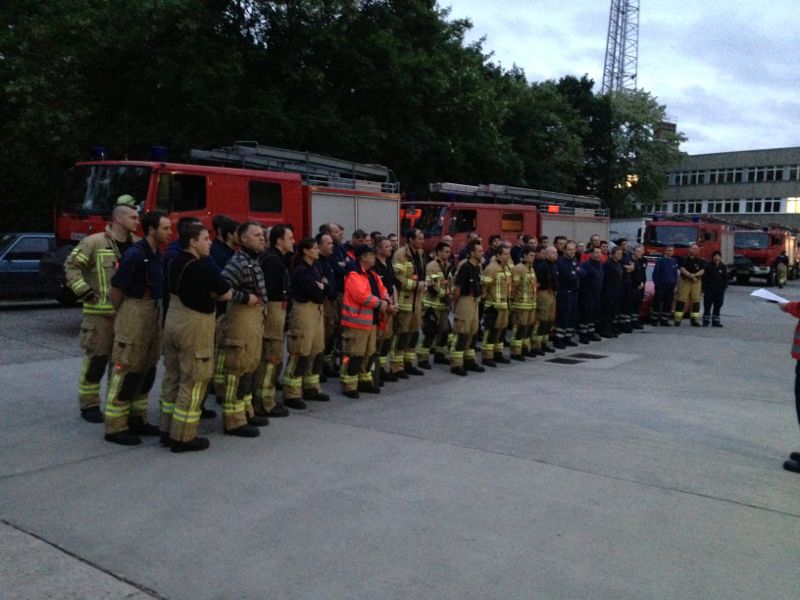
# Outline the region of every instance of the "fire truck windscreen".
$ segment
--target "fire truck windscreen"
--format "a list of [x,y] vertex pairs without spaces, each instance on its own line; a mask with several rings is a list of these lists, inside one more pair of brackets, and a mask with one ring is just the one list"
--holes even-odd
[[654,246],[664,246],[671,245],[675,247],[687,247],[691,244],[697,241],[698,232],[696,227],[651,224],[646,231],[647,236],[645,242]]
[[735,232],[735,249],[765,249],[769,248],[769,244],[768,233],[766,232],[740,231],[742,232]]
[[78,165],[68,172],[62,204],[62,210],[87,214],[110,214],[120,196],[127,194],[133,197],[138,208],[142,207],[146,198],[152,171],[152,167],[118,164],[97,164],[93,165]]
[[417,228],[422,230],[426,237],[442,235],[446,208],[443,206],[430,205],[422,206],[416,206],[410,205],[403,208],[401,214],[401,232],[405,233],[412,228]]

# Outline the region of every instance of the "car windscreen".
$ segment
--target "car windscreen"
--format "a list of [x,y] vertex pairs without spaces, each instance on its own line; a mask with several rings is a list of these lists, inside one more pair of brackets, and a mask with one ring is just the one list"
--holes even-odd
[[646,229],[646,243],[656,246],[664,246],[671,245],[675,247],[687,247],[691,244],[697,242],[697,228],[693,227],[674,225],[652,225]]
[[147,195],[152,169],[151,167],[120,164],[78,165],[68,172],[61,210],[86,214],[96,214],[109,215],[121,196],[128,195],[133,196],[135,207],[140,211],[143,207]]
[[408,205],[403,207],[401,214],[401,232],[405,233],[412,228],[417,228],[422,230],[426,237],[437,236],[442,235],[444,215],[446,207],[438,205]]
[[17,234],[8,233],[6,234],[0,234],[0,253],[2,253],[5,249],[9,247],[17,237]]
[[750,232],[744,231],[735,233],[735,249],[767,249],[769,246],[769,237],[767,232]]

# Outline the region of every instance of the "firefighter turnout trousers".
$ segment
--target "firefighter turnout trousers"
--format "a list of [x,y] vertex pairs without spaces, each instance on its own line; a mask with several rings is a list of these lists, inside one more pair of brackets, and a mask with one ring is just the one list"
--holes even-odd
[[681,275],[674,316],[676,323],[680,323],[684,316],[688,304],[690,311],[690,319],[694,322],[699,322],[701,317],[700,306],[702,291],[702,280],[693,281]]
[[223,403],[223,421],[225,430],[230,431],[246,425],[248,417],[253,416],[252,397],[254,374],[260,363],[265,315],[265,308],[262,304],[246,305],[229,303],[226,317],[223,323],[224,328],[218,358],[221,364],[223,375],[221,388]]
[[[389,360],[394,334],[394,320],[391,316],[387,316],[384,322],[384,326],[378,329],[376,336],[376,354],[377,358],[376,374],[380,371],[386,371],[389,364]],[[379,379],[375,378],[375,383],[378,384]]]
[[105,412],[105,434],[112,434],[128,430],[129,417],[146,417],[149,392],[154,382],[156,366],[161,354],[162,336],[161,303],[150,299],[141,299],[125,297],[118,310],[115,320],[112,359],[113,366],[108,388]]
[[299,399],[303,390],[319,392],[320,388],[320,376],[322,369],[325,344],[324,305],[311,302],[294,302],[291,310],[288,337],[288,346],[289,358],[283,382],[285,399]]
[[267,310],[264,322],[264,330],[262,341],[261,357],[259,366],[254,375],[253,401],[262,406],[264,411],[268,412],[276,407],[276,383],[280,374],[284,353],[284,332],[286,317],[286,303],[279,301],[270,301],[267,305]]
[[539,290],[537,297],[536,318],[538,324],[535,330],[535,334],[531,341],[535,349],[546,348],[548,345],[550,332],[554,324],[556,317],[556,294],[551,290]]
[[79,379],[78,390],[79,403],[81,410],[100,406],[100,390],[102,378],[107,369],[113,346],[114,332],[114,315],[95,315],[85,314],[81,323],[80,340],[80,346],[84,353]]
[[535,318],[535,309],[520,309],[512,308],[510,315],[511,331],[511,356],[521,356],[530,349],[530,340]]
[[422,301],[421,292],[411,305],[411,311],[404,311],[403,307],[394,317],[394,341],[391,360],[392,372],[399,372],[404,370],[406,365],[413,366],[416,355],[416,348],[419,338],[419,332],[421,324]]
[[454,314],[453,337],[451,343],[451,368],[462,367],[466,364],[475,363],[475,349],[476,337],[479,327],[479,298],[472,296],[461,296],[456,304]]
[[436,309],[429,307],[424,309],[423,322],[422,328],[423,334],[423,338],[420,346],[417,350],[418,361],[428,361],[431,349],[436,356],[444,357],[446,353],[450,335],[450,330],[449,311],[447,308],[441,309]]
[[171,294],[169,307],[164,328],[164,372],[160,402],[161,412],[159,428],[162,433],[168,433],[170,438],[177,442],[189,442],[196,438],[207,384],[212,377],[215,327],[215,315],[203,313],[187,308],[177,295]]
[[341,388],[343,392],[356,391],[360,382],[372,383],[373,378],[371,372],[372,360],[376,351],[377,325],[367,329],[342,327],[342,362],[340,376]]

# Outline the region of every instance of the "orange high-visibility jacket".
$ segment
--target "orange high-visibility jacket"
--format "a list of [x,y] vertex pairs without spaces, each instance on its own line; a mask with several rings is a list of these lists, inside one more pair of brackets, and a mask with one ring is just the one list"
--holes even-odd
[[351,266],[345,278],[344,293],[341,321],[341,326],[362,329],[370,329],[375,325],[374,312],[379,306],[381,300],[388,300],[388,294],[379,277],[373,271],[365,272],[359,263]]

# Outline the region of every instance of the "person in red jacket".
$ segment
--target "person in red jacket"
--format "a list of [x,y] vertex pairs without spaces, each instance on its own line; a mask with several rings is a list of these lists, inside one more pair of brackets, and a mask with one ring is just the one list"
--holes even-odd
[[342,364],[340,379],[343,394],[350,398],[359,398],[359,391],[370,393],[380,393],[380,388],[373,383],[371,370],[376,348],[377,329],[385,320],[385,315],[389,307],[389,297],[386,289],[378,276],[372,269],[375,263],[375,253],[373,248],[363,244],[355,249],[356,262],[349,262],[344,284],[344,295],[341,315],[342,335]]
[[[796,360],[795,375],[795,393],[796,411],[799,424],[800,422],[800,319],[795,327],[793,342],[791,353],[792,358]],[[785,461],[783,465],[784,470],[800,473],[800,452],[795,451],[790,454],[789,460]],[[781,310],[799,319],[800,317],[800,302],[789,302],[779,304]]]

